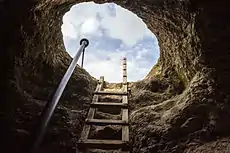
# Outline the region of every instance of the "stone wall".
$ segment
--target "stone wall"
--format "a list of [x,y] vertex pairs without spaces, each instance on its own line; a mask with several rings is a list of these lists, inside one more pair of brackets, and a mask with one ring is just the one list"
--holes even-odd
[[[136,94],[131,98],[132,111],[130,115],[132,123],[131,129],[133,152],[183,152],[193,144],[193,149],[209,141],[218,141],[219,137],[229,136],[229,91],[230,68],[229,63],[229,51],[230,45],[229,40],[230,14],[228,2],[193,0],[118,0],[114,1],[96,0],[100,3],[114,2],[135,13],[142,18],[152,32],[156,34],[160,47],[160,58],[157,64],[139,86],[137,82],[132,84],[133,92],[144,91],[141,95]],[[2,51],[1,59],[2,83],[1,121],[2,149],[6,152],[19,152],[26,144],[37,123],[38,116],[45,104],[51,97],[71,60],[70,56],[65,52],[61,32],[62,16],[69,10],[71,6],[83,1],[77,0],[26,0],[22,1],[2,0],[0,4],[0,16],[2,20],[0,27],[2,39],[1,47]],[[81,126],[96,82],[85,70],[78,67],[68,85],[41,149],[40,152],[74,152],[76,140],[81,130]],[[138,126],[136,121],[142,122]],[[138,102],[138,106],[134,105]]]

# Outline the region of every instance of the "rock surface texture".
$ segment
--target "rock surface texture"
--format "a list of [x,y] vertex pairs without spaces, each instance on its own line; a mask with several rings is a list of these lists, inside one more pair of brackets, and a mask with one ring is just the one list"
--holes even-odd
[[[94,0],[99,3],[114,2],[135,13],[145,22],[151,31],[155,33],[158,38],[160,47],[160,58],[157,65],[153,67],[151,71],[145,79],[139,82],[129,83],[133,93],[130,98],[131,141],[131,152],[136,153],[205,153],[212,152],[221,153],[230,152],[229,146],[230,124],[230,96],[230,67],[229,63],[230,57],[230,19],[229,1],[181,0]],[[15,153],[22,152],[30,138],[32,133],[37,125],[38,116],[45,104],[51,97],[71,61],[71,57],[65,52],[61,31],[62,17],[73,5],[84,1],[82,0],[26,0],[22,1],[8,0],[0,0],[0,16],[2,20],[0,28],[2,38],[1,49],[1,89],[2,93],[0,109],[1,152]],[[42,153],[51,152],[60,153],[75,152],[75,143],[81,131],[82,125],[96,82],[85,70],[78,67],[74,73],[66,89],[49,127],[46,137],[38,152]]]

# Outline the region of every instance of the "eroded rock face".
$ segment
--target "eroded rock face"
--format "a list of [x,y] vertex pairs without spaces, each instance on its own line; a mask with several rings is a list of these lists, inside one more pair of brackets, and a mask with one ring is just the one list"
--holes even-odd
[[[4,85],[4,91],[1,109],[2,118],[1,123],[2,140],[5,142],[1,143],[3,152],[21,152],[25,147],[28,148],[32,134],[38,126],[39,120],[39,116],[47,101],[50,101],[57,87],[68,67],[71,61],[71,57],[65,51],[62,40],[62,35],[60,30],[63,13],[59,18],[55,18],[60,11],[50,11],[56,5],[49,5],[43,8],[38,2],[34,1],[14,2],[16,1],[5,1],[1,3],[2,18],[6,23],[0,28],[5,30],[5,44],[3,44],[4,56],[1,55],[4,66],[7,66],[6,72],[6,78],[3,79]],[[72,76],[64,92],[59,105],[53,117],[40,151],[45,152],[61,151],[62,152],[70,152],[74,150],[75,143],[81,131],[83,121],[87,111],[88,105],[91,101],[92,95],[96,82],[84,69],[77,67]]]
[[[206,141],[214,141],[221,146],[222,141],[216,139],[229,135],[229,85],[230,72],[229,59],[229,50],[230,46],[229,39],[230,15],[228,2],[223,3],[218,1],[208,2],[193,0],[117,0],[111,1],[97,0],[98,3],[109,2],[115,2],[137,14],[157,36],[161,50],[160,59],[157,65],[151,71],[143,82],[131,84],[133,91],[130,102],[132,111],[130,115],[131,122],[132,152],[210,152],[209,146],[216,143]],[[23,147],[33,131],[37,121],[37,116],[53,93],[71,60],[70,56],[64,51],[61,31],[62,17],[71,6],[82,1],[78,0],[26,0],[22,1],[4,0],[0,2],[0,14],[3,22],[0,29],[3,37],[1,61],[3,75],[1,88],[3,92],[1,106],[1,125],[2,139],[6,143],[1,143],[4,152],[19,152]],[[95,86],[95,82],[87,72],[82,69],[77,68],[65,92],[58,109],[55,114],[46,138],[39,152],[75,152],[75,142],[79,135],[86,110]]]

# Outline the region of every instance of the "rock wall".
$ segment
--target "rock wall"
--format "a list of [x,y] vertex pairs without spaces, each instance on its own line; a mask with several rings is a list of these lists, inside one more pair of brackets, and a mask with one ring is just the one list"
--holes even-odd
[[[3,1],[1,4],[1,15],[4,22],[1,26],[1,31],[4,35],[2,47],[4,56],[1,56],[2,65],[6,67],[2,69],[5,75],[3,79],[3,90],[1,106],[1,126],[1,150],[6,150],[3,152],[23,152],[24,148],[28,148],[34,132],[37,128],[39,123],[39,116],[46,103],[50,101],[57,87],[68,67],[71,61],[71,57],[66,52],[63,43],[61,31],[62,17],[63,13],[57,19],[56,16],[60,12],[52,8],[56,5],[43,7],[36,1],[25,1],[21,2],[11,1]],[[74,150],[75,143],[81,130],[83,120],[92,97],[92,93],[96,85],[96,81],[83,69],[78,66],[74,72],[65,90],[53,117],[46,136],[41,148],[40,152],[51,152],[56,151],[65,152],[69,152]]]
[[[97,0],[98,3],[109,2],[115,2],[125,8],[129,9],[143,19],[151,31],[155,33],[158,38],[161,51],[158,63],[142,82],[131,84],[134,96],[130,98],[132,110],[130,116],[132,123],[131,129],[132,143],[132,152],[194,152],[198,151],[208,152],[207,147],[216,143],[205,143],[211,141],[216,141],[221,144],[220,137],[228,137],[230,125],[228,121],[229,117],[229,73],[230,67],[228,63],[230,46],[229,42],[230,12],[228,8],[229,2],[188,0],[117,0],[111,1]],[[7,152],[20,152],[36,126],[38,116],[47,101],[51,98],[53,93],[71,60],[70,56],[64,51],[61,32],[62,16],[69,10],[71,6],[83,1],[77,0],[26,0],[22,1],[2,0],[0,4],[0,15],[3,22],[0,26],[2,40],[1,47],[2,51],[1,60],[2,79],[1,125],[2,139],[1,148]],[[81,124],[86,113],[87,105],[90,101],[95,82],[85,70],[77,68],[64,94],[44,142],[39,152],[74,152],[75,142],[81,129]]]

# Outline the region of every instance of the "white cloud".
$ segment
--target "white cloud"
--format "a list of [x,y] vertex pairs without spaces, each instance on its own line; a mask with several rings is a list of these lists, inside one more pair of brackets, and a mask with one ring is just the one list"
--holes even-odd
[[100,24],[99,23],[95,18],[90,18],[86,20],[85,21],[82,25],[81,28],[80,32],[81,30],[81,33],[86,34],[92,34],[96,33],[98,29]]
[[[142,21],[141,19],[131,12],[122,8],[114,3],[96,4],[93,2],[85,2],[74,6],[64,15],[63,20],[62,31],[64,36],[64,40],[67,50],[72,57],[75,55],[78,48],[80,39],[84,37],[90,40],[90,45],[86,50],[84,64],[84,68],[93,76],[97,78],[104,76],[107,81],[114,82],[122,82],[122,60],[125,55],[127,58],[128,81],[136,81],[144,78],[156,62],[157,57],[159,57],[159,51],[156,38]],[[82,62],[79,59],[79,64]]]
[[68,22],[63,22],[66,24],[63,24],[61,28],[62,28],[62,32],[64,35],[65,36],[76,38],[77,37],[77,33],[76,35],[72,35],[77,32],[76,31],[72,24]]
[[[68,25],[72,24],[75,25],[77,32],[74,33],[71,29],[68,28],[71,26],[64,26],[62,27],[63,33],[68,32],[68,35],[71,35],[71,31],[72,33],[72,37],[76,37],[77,34],[81,36],[85,36],[85,32],[89,32],[92,34],[93,32],[97,33],[97,28],[100,26],[106,30],[108,34],[111,38],[121,39],[125,45],[129,46],[130,47],[137,43],[137,41],[141,40],[143,37],[149,33],[149,31],[146,27],[146,26],[142,21],[141,19],[131,12],[117,5],[113,4],[106,3],[104,4],[96,4],[92,2],[85,2],[78,5],[76,5],[65,15],[63,19],[64,25],[67,23]],[[114,6],[114,10],[116,15],[114,16],[110,14],[111,10],[111,5],[112,5]],[[101,18],[100,24],[97,20],[97,15],[99,14],[102,19]],[[90,31],[87,30],[92,30]]]
[[142,39],[146,33],[146,27],[144,23],[142,22],[140,18],[139,18],[131,12],[122,8],[119,6],[117,6],[116,9],[116,17],[106,16],[103,19],[101,23],[103,27],[107,29],[110,37],[120,39],[124,42],[124,44],[130,47],[136,44],[137,42],[138,41]]

